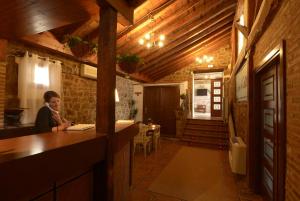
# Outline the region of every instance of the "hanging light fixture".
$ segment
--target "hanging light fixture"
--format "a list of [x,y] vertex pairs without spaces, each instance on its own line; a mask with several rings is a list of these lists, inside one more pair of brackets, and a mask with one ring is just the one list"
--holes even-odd
[[138,40],[138,43],[143,46],[145,46],[149,49],[155,47],[161,48],[162,47],[166,44],[164,43],[166,38],[164,34],[161,34],[157,37],[153,29],[155,24],[155,20],[151,13],[149,15],[149,19],[150,23],[149,24],[150,28],[150,32],[146,33],[143,37]]
[[208,64],[209,69],[210,68],[213,67],[213,64],[210,63],[214,60],[214,57],[212,56],[204,55],[201,57],[196,57],[196,59],[195,59],[197,63],[202,64],[206,64],[204,63]]

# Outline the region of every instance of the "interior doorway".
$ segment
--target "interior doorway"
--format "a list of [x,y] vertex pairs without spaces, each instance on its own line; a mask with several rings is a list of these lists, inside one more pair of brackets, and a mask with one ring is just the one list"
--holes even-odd
[[204,119],[221,118],[223,109],[222,97],[223,93],[223,72],[202,72],[198,73],[194,73],[193,84],[193,104],[192,102],[193,108],[192,115],[194,119]]
[[257,158],[253,162],[254,166],[254,170],[258,170],[255,175],[255,183],[258,188],[257,190],[261,193],[266,201],[283,201],[285,197],[284,194],[285,185],[286,145],[286,131],[285,127],[286,123],[285,121],[286,117],[285,112],[285,78],[283,48],[274,51],[274,55],[257,70],[255,74],[254,101],[254,109],[256,112],[254,117],[255,133],[255,138],[254,141],[256,146],[252,148],[258,153],[251,153]]
[[160,124],[161,135],[170,137],[174,137],[176,134],[176,122],[175,109],[179,108],[180,100],[180,90],[179,86],[145,86],[144,89],[143,106],[144,104],[143,111],[143,121],[146,123],[150,118],[154,124]]

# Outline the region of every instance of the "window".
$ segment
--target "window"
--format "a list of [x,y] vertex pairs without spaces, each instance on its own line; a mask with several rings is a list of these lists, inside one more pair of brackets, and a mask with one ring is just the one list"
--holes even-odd
[[40,66],[36,64],[34,68],[34,83],[37,84],[43,85],[45,86],[49,86],[49,70],[47,66],[43,67],[44,66]]

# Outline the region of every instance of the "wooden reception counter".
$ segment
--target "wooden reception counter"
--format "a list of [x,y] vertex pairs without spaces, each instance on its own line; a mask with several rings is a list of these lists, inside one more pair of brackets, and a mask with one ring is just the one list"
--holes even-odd
[[[97,134],[94,128],[86,131],[67,131],[55,133],[47,133],[0,140],[0,200],[7,201],[38,200],[38,201],[67,200],[92,200],[96,193],[101,193],[102,187],[105,187],[105,162],[106,154],[107,134]],[[138,133],[138,128],[137,124],[120,124],[116,123],[116,133],[113,141],[115,160],[121,169],[125,164],[128,169],[120,177],[130,177],[131,173],[130,153],[130,145],[134,135]],[[124,161],[118,159],[118,155],[121,155]],[[119,170],[114,166],[114,172]],[[124,158],[124,151],[128,158]],[[129,186],[129,182],[123,185]]]

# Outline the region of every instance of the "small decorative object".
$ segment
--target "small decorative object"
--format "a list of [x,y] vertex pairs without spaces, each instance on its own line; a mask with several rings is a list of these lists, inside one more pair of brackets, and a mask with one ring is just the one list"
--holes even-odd
[[148,125],[152,125],[153,124],[153,120],[150,118],[148,118],[147,123]]
[[117,58],[117,62],[119,65],[122,71],[126,72],[126,73],[130,74],[135,72],[138,66],[141,62],[141,58],[136,55],[132,54],[126,54],[124,55],[118,55]]
[[180,98],[182,101],[181,105],[180,106],[181,110],[184,111],[187,109],[187,98],[186,94],[182,94],[181,93]]
[[66,35],[64,39],[64,40],[66,44],[70,49],[75,56],[78,57],[82,58],[83,57],[97,53],[97,44],[92,42],[83,40],[83,39],[78,36],[76,36]]
[[25,110],[22,108],[8,108],[4,110],[4,116],[5,124],[9,126],[16,126],[20,125],[20,123],[21,113]]

